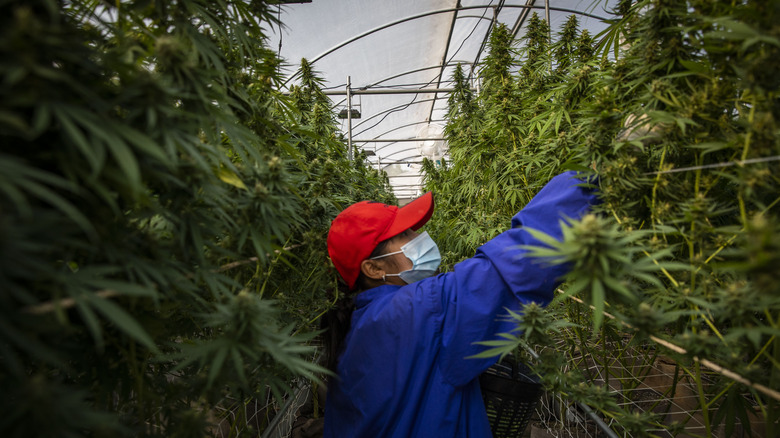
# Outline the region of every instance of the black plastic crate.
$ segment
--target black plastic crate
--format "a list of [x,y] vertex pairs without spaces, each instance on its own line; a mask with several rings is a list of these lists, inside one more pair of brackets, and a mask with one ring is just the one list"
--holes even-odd
[[484,402],[494,438],[521,437],[527,425],[531,419],[542,395],[543,389],[538,376],[534,375],[526,365],[507,358],[492,366],[479,377]]

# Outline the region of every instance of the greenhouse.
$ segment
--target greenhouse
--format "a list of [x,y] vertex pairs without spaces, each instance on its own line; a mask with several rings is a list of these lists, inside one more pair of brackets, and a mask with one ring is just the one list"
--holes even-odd
[[339,436],[620,437],[779,437],[780,431],[780,120],[780,0],[435,0],[420,1],[256,0],[0,0],[0,19],[0,381],[3,437],[330,437]]

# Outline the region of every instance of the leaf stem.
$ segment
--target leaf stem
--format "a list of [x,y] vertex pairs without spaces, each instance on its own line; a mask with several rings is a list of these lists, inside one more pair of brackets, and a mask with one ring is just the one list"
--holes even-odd
[[707,403],[702,380],[702,376],[701,363],[697,361],[694,365],[695,372],[694,377],[698,393],[700,406],[706,433],[705,436],[712,436],[711,431],[711,426],[709,418],[709,412],[708,403]]
[[[746,207],[743,195],[743,191],[741,187],[738,194],[738,199],[740,211],[740,215],[743,225],[747,226],[747,216]],[[745,140],[741,157],[742,161],[746,160],[748,155],[752,138],[752,132],[749,128],[745,136]],[[748,117],[748,126],[752,127],[754,122],[756,102],[750,102],[750,109]]]
[[664,145],[660,159],[658,169],[659,171],[656,176],[652,190],[651,207],[651,212],[653,231],[653,236],[656,237],[657,233],[655,225],[657,221],[656,212],[655,205],[656,207],[657,194],[657,190],[661,176],[661,172],[663,171],[663,167],[667,150],[667,145]]
[[[767,431],[767,436],[777,436],[779,431],[778,420],[780,417],[780,401],[771,399],[767,401],[767,419],[766,423]],[[772,369],[769,382],[769,387],[776,388],[780,387],[780,369],[775,365]],[[774,362],[775,364],[780,363],[780,342],[777,342],[777,337],[773,337],[773,350]],[[777,327],[777,323],[772,325]]]

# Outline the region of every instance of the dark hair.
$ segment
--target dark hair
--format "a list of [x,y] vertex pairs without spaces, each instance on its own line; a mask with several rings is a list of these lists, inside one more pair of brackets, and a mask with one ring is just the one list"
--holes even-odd
[[[344,282],[339,282],[339,289],[333,293],[342,295],[336,302],[333,308],[328,311],[324,316],[321,326],[324,331],[323,336],[326,367],[335,374],[338,356],[343,342],[351,326],[351,317],[355,307],[354,302],[354,296],[365,290],[371,288],[368,284],[368,278],[361,272],[356,281],[356,288],[350,291]],[[388,239],[379,243],[368,258],[376,257],[385,253],[387,247]]]

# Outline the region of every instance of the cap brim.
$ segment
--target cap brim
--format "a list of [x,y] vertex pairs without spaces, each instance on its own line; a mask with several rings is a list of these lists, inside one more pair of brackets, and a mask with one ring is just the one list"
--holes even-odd
[[432,192],[428,192],[407,204],[399,209],[393,222],[383,234],[378,239],[382,241],[393,237],[409,229],[417,230],[423,226],[432,216],[434,209],[434,202]]

